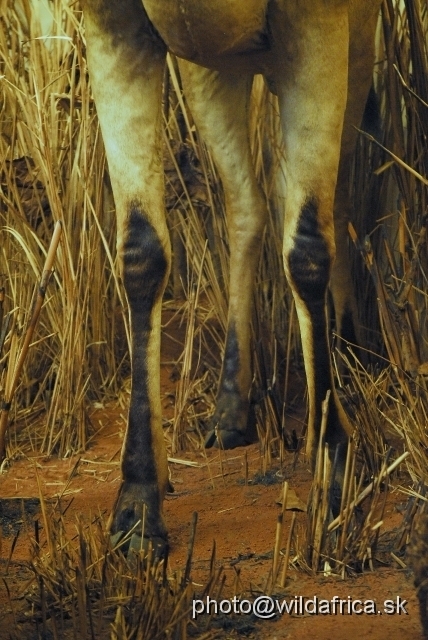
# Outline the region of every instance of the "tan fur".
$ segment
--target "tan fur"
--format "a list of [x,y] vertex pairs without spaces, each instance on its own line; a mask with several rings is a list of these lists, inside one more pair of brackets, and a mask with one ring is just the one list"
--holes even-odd
[[215,59],[221,56],[248,53],[263,48],[263,35],[266,25],[265,19],[268,0],[247,0],[243,2],[232,2],[228,0],[218,0],[214,2],[207,0],[144,0],[144,5],[149,17],[172,52],[181,57],[198,62],[211,60],[215,63]]
[[[181,65],[184,85],[193,115],[216,160],[225,193],[231,252],[228,334],[212,438],[233,438],[227,446],[234,446],[245,431],[251,380],[250,331],[252,288],[267,209],[251,164],[246,115],[253,73],[263,73],[278,94],[286,158],[286,188],[283,249],[284,265],[295,299],[301,329],[309,396],[308,452],[313,465],[318,441],[320,403],[333,384],[324,306],[329,277],[333,273],[332,288],[338,319],[353,303],[345,249],[348,212],[346,185],[335,192],[341,150],[340,178],[344,184],[355,142],[354,126],[359,124],[372,75],[374,26],[380,0],[142,0],[86,0],[84,7],[87,33],[88,63],[108,159],[118,216],[118,248],[124,259],[132,293],[131,315],[134,319],[133,363],[145,372],[141,381],[134,375],[131,409],[139,416],[137,402],[148,403],[141,415],[151,416],[126,437],[122,467],[125,481],[116,510],[116,523],[135,510],[129,524],[135,523],[143,501],[148,505],[152,520],[148,536],[164,535],[161,504],[168,480],[160,412],[159,372],[160,303],[170,264],[170,249],[164,213],[161,155],[161,87],[167,47],[188,60]],[[336,445],[344,442],[351,428],[333,390],[327,437],[332,455]],[[132,251],[146,259],[147,287],[141,274],[141,291],[157,291],[149,316],[135,293],[135,276],[139,267],[133,263]],[[144,478],[136,485],[133,480],[144,452],[148,488],[146,492]],[[148,237],[129,242],[130,229],[147,229]],[[153,289],[157,266],[162,266],[158,287]],[[336,242],[333,220],[334,201],[336,221]],[[126,444],[135,441],[137,452]],[[155,484],[158,488],[157,498],[152,497]],[[337,268],[332,267],[337,253]]]
[[228,325],[234,324],[238,338],[240,366],[236,378],[242,394],[248,396],[252,378],[250,347],[251,306],[253,298],[253,285],[259,257],[260,239],[267,215],[266,203],[256,179],[250,151],[247,114],[252,79],[250,75],[231,69],[220,73],[181,60],[180,67],[185,95],[201,135],[211,150],[221,178],[225,194],[230,250],[229,306]]

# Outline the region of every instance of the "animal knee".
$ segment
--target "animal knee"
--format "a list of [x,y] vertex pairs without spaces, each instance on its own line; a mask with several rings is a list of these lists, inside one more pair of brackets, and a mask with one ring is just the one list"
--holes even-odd
[[327,239],[321,232],[318,217],[318,204],[315,198],[311,198],[302,207],[297,226],[292,241],[291,246],[284,258],[287,275],[291,280],[294,289],[310,310],[315,305],[324,304],[326,290],[329,282],[333,251]]
[[260,246],[260,237],[265,226],[267,215],[265,200],[257,198],[249,204],[248,202],[240,203],[228,211],[231,221],[229,228],[230,239],[232,244],[238,245],[245,250],[252,252]]
[[132,313],[149,314],[155,302],[162,294],[169,271],[170,263],[169,253],[162,243],[156,230],[149,220],[140,203],[132,202],[129,209],[125,238],[122,249],[124,283]]

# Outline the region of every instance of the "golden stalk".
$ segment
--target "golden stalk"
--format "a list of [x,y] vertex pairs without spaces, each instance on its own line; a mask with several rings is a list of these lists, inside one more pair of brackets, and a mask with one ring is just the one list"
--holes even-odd
[[32,307],[30,318],[17,362],[15,366],[10,386],[8,395],[3,401],[0,416],[0,462],[4,459],[6,446],[5,442],[9,413],[14,395],[33,336],[45,297],[47,288],[51,275],[56,252],[62,232],[62,226],[60,220],[56,224],[45,262],[42,274],[38,288],[34,295],[34,301]]
[[[410,454],[406,451],[400,456],[390,465],[382,471],[380,475],[367,486],[350,504],[349,508],[353,510],[357,506],[369,495],[370,495],[376,485],[378,486],[381,481],[386,477],[390,475]],[[333,520],[328,526],[328,532],[334,531],[340,524],[341,518],[343,514],[341,514]]]
[[288,569],[289,559],[291,547],[292,538],[296,519],[296,512],[293,512],[290,527],[284,558],[283,571],[282,569],[280,585],[284,589],[285,585]]
[[277,517],[277,521],[275,539],[274,550],[273,554],[272,577],[272,589],[274,588],[277,580],[279,565],[280,549],[282,536],[283,526],[283,521],[284,519],[282,511]]

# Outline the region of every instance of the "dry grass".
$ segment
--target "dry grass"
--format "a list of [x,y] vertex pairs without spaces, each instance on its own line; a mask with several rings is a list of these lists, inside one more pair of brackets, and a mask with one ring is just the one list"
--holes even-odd
[[[3,316],[0,338],[0,394],[6,398],[28,320],[33,290],[39,279],[55,221],[64,220],[63,237],[55,265],[55,273],[12,405],[8,447],[9,458],[30,447],[63,456],[85,447],[88,433],[87,406],[91,401],[120,393],[129,370],[126,352],[128,330],[127,305],[115,265],[115,231],[114,210],[99,129],[87,77],[81,15],[77,5],[53,0],[54,21],[48,38],[26,3],[5,0],[0,21],[1,128],[0,253],[0,306]],[[359,432],[349,457],[349,484],[342,500],[342,520],[334,536],[325,529],[326,507],[331,472],[321,447],[312,518],[304,544],[311,550],[304,561],[316,570],[334,557],[339,572],[371,562],[376,550],[388,464],[407,451],[405,485],[425,480],[428,441],[425,428],[428,409],[427,269],[428,161],[428,12],[423,0],[388,1],[383,2],[375,80],[382,118],[382,133],[375,139],[361,133],[353,172],[352,197],[355,213],[350,250],[367,348],[367,363],[348,358],[348,378],[337,381]],[[187,326],[174,419],[167,430],[174,450],[188,446],[201,446],[200,427],[211,412],[226,327],[228,252],[223,195],[212,159],[194,129],[180,90],[174,60],[170,58],[165,87],[165,154],[167,158],[167,204],[176,262],[166,304],[184,316]],[[281,262],[281,145],[276,101],[257,79],[251,114],[251,138],[256,170],[268,197],[269,211],[256,286],[253,323],[255,368],[253,404],[267,462],[281,451],[288,437],[286,409],[300,393],[291,383],[301,365],[299,333]],[[362,521],[353,505],[369,482],[373,482]],[[201,369],[198,353],[210,353],[212,368]],[[406,522],[403,540],[408,538],[416,508]],[[80,527],[81,550],[92,548]],[[296,532],[294,547],[302,544],[301,532]],[[282,575],[277,557],[276,575]]]
[[[5,2],[3,39],[0,46],[3,97],[1,155],[4,160],[1,170],[2,184],[0,207],[2,243],[1,285],[6,293],[2,309],[6,318],[1,365],[1,389],[7,390],[20,349],[22,331],[28,321],[32,291],[38,280],[55,221],[64,220],[63,237],[55,265],[55,275],[13,404],[8,443],[8,456],[19,455],[29,442],[33,448],[63,456],[85,447],[88,434],[87,403],[119,392],[130,367],[126,355],[128,328],[126,300],[115,266],[115,232],[114,209],[94,105],[87,82],[81,14],[76,6],[64,8],[61,0],[55,0],[49,38],[31,11],[22,11],[19,3]],[[175,250],[174,279],[166,295],[182,293],[188,299],[181,312],[188,320],[189,329],[181,364],[183,371],[172,439],[174,449],[186,445],[187,408],[199,370],[196,363],[191,364],[193,342],[199,340],[202,349],[215,355],[213,379],[217,379],[227,319],[228,252],[223,195],[212,159],[195,132],[180,91],[174,60],[169,60],[168,82],[165,86],[165,144],[168,216]],[[252,113],[252,145],[258,175],[269,198],[269,221],[266,228],[256,288],[260,304],[255,305],[254,325],[255,365],[254,395],[260,431],[269,440],[285,430],[284,409],[291,363],[300,361],[300,341],[294,314],[290,332],[286,328],[292,304],[282,267],[281,249],[280,196],[275,195],[280,177],[281,143],[277,143],[278,123],[276,102],[259,79],[255,86]],[[180,269],[179,258],[184,248],[187,259]],[[273,152],[266,156],[269,142]],[[215,398],[215,384],[210,395]]]
[[[24,441],[49,454],[55,451],[62,456],[85,447],[88,429],[86,410],[88,400],[116,393],[121,385],[120,375],[108,373],[120,370],[124,352],[116,337],[118,327],[126,336],[127,318],[114,263],[114,212],[109,198],[104,153],[87,78],[81,12],[57,0],[52,4],[53,22],[48,39],[27,2],[22,5],[11,1],[3,3],[0,58],[2,100],[0,154],[2,159],[0,204],[1,262],[0,275],[5,291],[4,307],[9,319],[0,365],[1,387],[6,388],[19,352],[22,330],[28,320],[32,292],[40,277],[46,251],[55,221],[63,221],[63,235],[55,264],[55,273],[13,405],[13,425],[9,440],[9,457],[20,448]],[[43,418],[20,438],[20,430],[42,412]]]
[[[65,520],[59,508],[49,508],[41,498],[43,533],[37,520],[33,542],[33,556],[31,564],[35,577],[25,595],[29,606],[28,620],[35,623],[40,637],[91,639],[106,638],[126,640],[148,638],[160,640],[169,638],[186,639],[188,627],[193,627],[192,636],[207,640],[214,636],[208,630],[197,628],[196,623],[190,621],[191,600],[194,595],[194,588],[189,578],[196,524],[195,517],[190,538],[186,568],[175,572],[167,571],[166,562],[155,560],[151,551],[131,552],[126,558],[119,546],[112,549],[105,522],[101,515],[86,523],[81,518],[75,522],[74,535],[67,530]],[[205,594],[214,595],[223,572],[212,563],[205,589]],[[21,618],[13,631],[17,637],[23,637],[27,629]]]
[[[426,144],[428,132],[428,89],[427,76],[428,42],[428,12],[424,3],[416,2],[395,3],[389,0],[382,5],[375,79],[383,127],[376,137],[361,133],[354,166],[352,194],[355,217],[350,232],[357,252],[350,251],[367,350],[363,362],[346,354],[334,354],[337,359],[344,360],[348,374],[344,380],[338,380],[344,402],[356,430],[356,438],[351,447],[348,463],[351,470],[342,498],[341,521],[325,525],[327,497],[330,490],[331,468],[322,452],[314,485],[311,520],[305,544],[309,547],[309,565],[317,571],[326,560],[338,569],[373,566],[389,482],[388,466],[399,460],[405,462],[394,481],[416,488],[420,499],[413,503],[397,536],[395,549],[402,552],[411,530],[413,518],[424,501],[427,463],[426,425],[428,404],[427,385],[427,258],[426,228],[428,211],[428,150]],[[365,505],[362,513],[351,507],[365,490]],[[339,533],[333,537],[328,534],[337,527]]]

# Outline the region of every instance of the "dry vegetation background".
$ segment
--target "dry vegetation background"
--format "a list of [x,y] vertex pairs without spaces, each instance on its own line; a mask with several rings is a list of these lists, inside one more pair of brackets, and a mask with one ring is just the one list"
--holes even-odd
[[[48,3],[53,18],[46,22],[27,0],[0,0],[0,403],[12,403],[8,419],[7,459],[11,460],[32,450],[65,457],[84,449],[92,428],[87,413],[92,404],[122,397],[129,376],[127,304],[116,264],[114,208],[102,142],[87,73],[82,15],[77,2],[53,0]],[[408,493],[423,495],[427,465],[428,359],[428,257],[426,231],[428,206],[428,12],[424,0],[383,1],[374,78],[382,122],[375,138],[360,134],[354,168],[351,195],[355,212],[349,250],[354,270],[366,351],[364,360],[352,364],[350,376],[337,381],[357,428],[359,478],[386,477],[386,466],[407,451]],[[172,451],[201,444],[200,430],[213,408],[226,323],[228,250],[222,190],[211,158],[195,130],[181,93],[174,60],[169,58],[164,91],[164,138],[168,215],[176,261],[165,298],[165,309],[181,315],[188,326],[179,365],[181,372],[173,420],[164,424]],[[300,340],[296,318],[282,269],[280,216],[283,184],[280,163],[283,152],[278,132],[277,103],[257,78],[251,113],[251,139],[256,169],[269,201],[269,219],[262,241],[262,252],[256,284],[253,324],[255,370],[253,407],[264,450],[276,455],[296,438],[287,431],[287,407],[295,401],[294,381],[301,373]],[[30,317],[33,293],[39,282],[54,226],[59,219],[64,227],[42,313],[15,392],[13,388],[14,372]],[[362,560],[373,531],[344,527],[345,534],[330,543],[329,552],[341,561]],[[322,510],[313,516],[314,556],[307,561],[317,568],[325,536],[316,523],[325,516]],[[192,349],[195,343],[211,353],[213,365],[196,366]],[[362,489],[358,482],[346,498],[350,510]],[[402,544],[406,543],[413,518],[409,517]],[[320,470],[317,480],[320,492],[325,483]],[[412,503],[412,517],[419,504]]]

